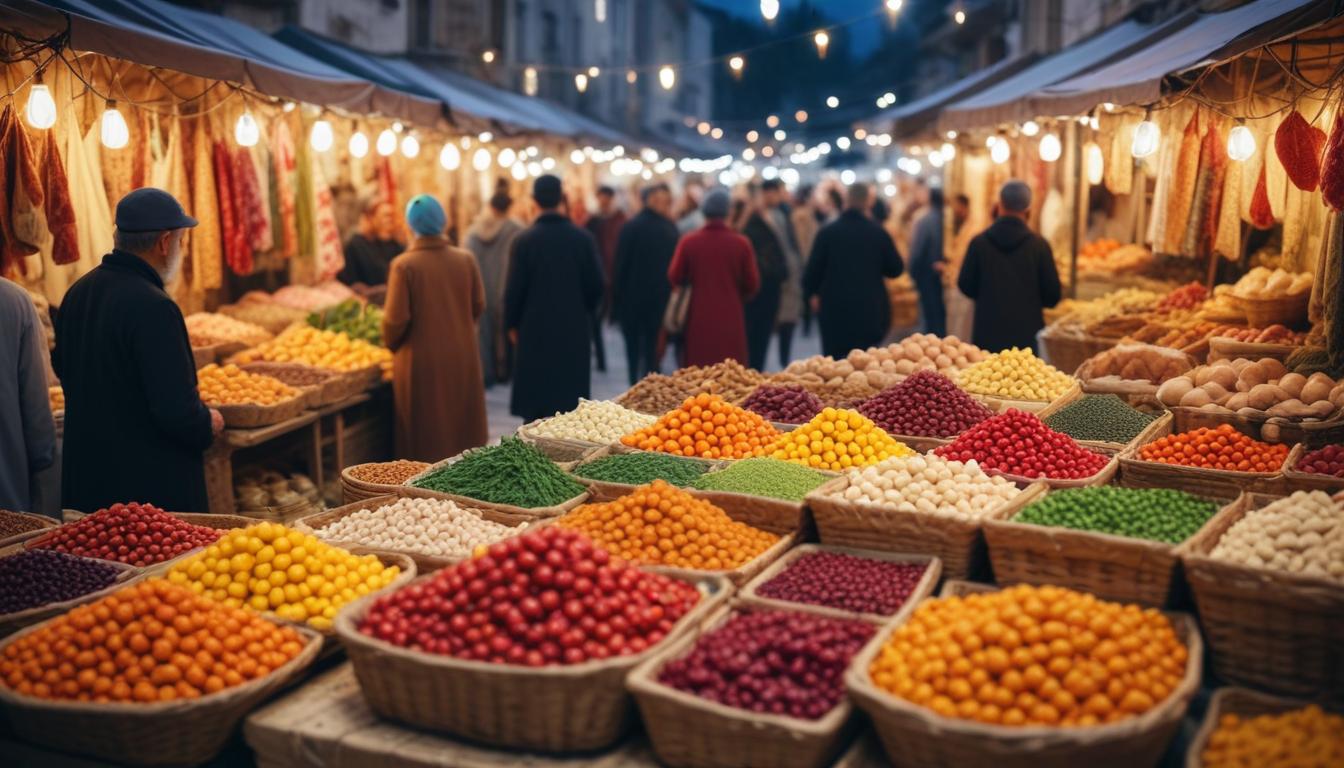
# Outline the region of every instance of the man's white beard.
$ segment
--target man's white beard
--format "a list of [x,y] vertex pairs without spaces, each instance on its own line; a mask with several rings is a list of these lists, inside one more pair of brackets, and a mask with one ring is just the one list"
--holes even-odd
[[168,263],[165,271],[160,273],[161,278],[165,286],[173,284],[179,276],[184,258],[180,248],[175,250],[175,254],[169,256]]

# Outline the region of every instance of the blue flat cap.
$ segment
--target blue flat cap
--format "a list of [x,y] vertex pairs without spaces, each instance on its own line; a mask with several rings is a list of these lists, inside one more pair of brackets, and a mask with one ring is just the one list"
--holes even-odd
[[115,223],[117,229],[123,232],[154,232],[196,227],[199,221],[187,215],[181,205],[173,195],[161,189],[149,187],[145,187],[131,191],[116,204]]

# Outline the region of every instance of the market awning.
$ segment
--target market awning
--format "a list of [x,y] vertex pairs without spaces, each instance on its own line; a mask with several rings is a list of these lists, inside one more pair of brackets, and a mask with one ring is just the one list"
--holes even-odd
[[198,77],[243,84],[271,96],[367,113],[380,113],[428,126],[441,121],[444,107],[438,100],[394,89],[357,78],[280,43],[241,22],[155,0],[0,0],[0,28],[33,39],[48,39],[68,33],[67,47],[117,58],[147,66],[167,68]]
[[1268,43],[1303,30],[1329,18],[1336,4],[1314,0],[1253,0],[1236,8],[1220,12],[1200,13],[1189,25],[1127,57],[1090,72],[1049,86],[1033,96],[1033,103],[1040,105],[1041,114],[1080,114],[1104,102],[1126,105],[1144,105],[1156,102],[1162,95],[1163,82],[1167,76],[1235,57]]
[[1010,59],[1004,59],[911,101],[884,110],[867,122],[883,126],[890,124],[890,129],[895,138],[907,138],[924,129],[937,117],[938,110],[951,101],[973,95],[1030,65],[1037,57],[1029,55]]

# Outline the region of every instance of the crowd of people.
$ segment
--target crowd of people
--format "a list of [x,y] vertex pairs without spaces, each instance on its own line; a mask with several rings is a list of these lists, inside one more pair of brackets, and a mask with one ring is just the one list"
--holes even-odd
[[[791,200],[777,178],[733,190],[687,185],[677,197],[665,182],[641,188],[635,212],[624,211],[615,188],[599,188],[594,211],[574,211],[559,177],[544,175],[531,186],[535,216],[527,225],[510,216],[517,206],[501,186],[458,247],[449,239],[444,208],[429,194],[410,199],[403,216],[410,243],[399,241],[400,223],[393,205],[373,199],[363,206],[359,230],[348,242],[342,280],[384,307],[382,335],[393,356],[396,448],[401,458],[435,461],[487,442],[485,388],[510,381],[512,413],[528,421],[570,409],[590,393],[592,362],[607,367],[600,325],[608,321],[621,327],[631,383],[658,369],[669,347],[680,365],[707,365],[730,359],[762,370],[773,337],[781,366],[788,364],[795,331],[818,329],[824,353],[834,356],[881,343],[893,332],[886,280],[909,271],[919,294],[923,330],[941,335],[968,324],[970,340],[991,351],[1034,344],[1044,309],[1058,302],[1062,291],[1049,246],[1028,224],[1033,194],[1025,183],[1011,180],[1001,189],[990,227],[971,233],[968,200],[955,196],[946,215],[941,190],[915,184],[894,213],[866,184],[799,189]],[[52,366],[65,388],[65,432],[62,467],[63,506],[92,510],[132,498],[183,512],[207,508],[201,457],[224,426],[219,414],[201,402],[183,314],[165,290],[181,269],[184,239],[196,222],[169,193],[147,187],[130,193],[116,205],[115,249],[69,290],[56,317]],[[31,509],[31,476],[53,462],[55,441],[37,313],[21,290],[0,280],[0,442],[7,459],[0,468],[0,508]]]

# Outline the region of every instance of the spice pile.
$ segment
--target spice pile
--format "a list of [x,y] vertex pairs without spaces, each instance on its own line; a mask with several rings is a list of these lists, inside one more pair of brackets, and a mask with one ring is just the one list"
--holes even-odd
[[1240,472],[1272,473],[1280,470],[1289,452],[1288,445],[1260,442],[1240,432],[1230,425],[1222,424],[1215,428],[1200,428],[1184,433],[1165,436],[1143,446],[1138,458],[1147,461],[1201,468]]
[[535,436],[559,439],[570,439],[602,444],[609,444],[617,441],[624,435],[647,427],[656,421],[655,417],[635,411],[607,401],[595,401],[582,399],[574,410],[556,415],[539,422],[528,430]]
[[44,528],[41,520],[22,514],[0,510],[0,539],[4,539]]
[[1052,430],[1034,415],[1012,408],[969,429],[951,443],[933,450],[936,455],[963,462],[976,461],[982,468],[1028,478],[1077,479],[1088,478],[1100,472],[1110,460],[1107,456],[1082,448],[1069,436]]
[[1344,716],[1323,711],[1318,705],[1314,704],[1283,712],[1250,716],[1228,713],[1221,716],[1200,757],[1202,768],[1334,768],[1344,764]]
[[709,465],[702,462],[664,454],[640,452],[609,455],[578,466],[571,472],[577,477],[597,481],[630,485],[641,485],[660,479],[679,487],[686,487],[705,473]]
[[767,447],[766,454],[773,458],[823,470],[840,471],[853,467],[867,466],[892,457],[911,455],[916,453],[903,443],[897,441],[859,412],[841,409],[826,408],[812,420],[793,431],[780,435],[774,443]]
[[1173,544],[1185,541],[1203,526],[1218,510],[1218,504],[1177,490],[1149,488],[1144,489],[1102,486],[1057,490],[1025,508],[1012,519],[1017,522],[1096,532]]
[[1043,420],[1047,427],[1076,439],[1125,444],[1135,438],[1156,419],[1155,415],[1145,414],[1133,408],[1115,394],[1102,395],[1090,394],[1066,405]]
[[716,395],[701,394],[685,400],[678,408],[665,414],[652,425],[622,437],[622,444],[644,450],[712,459],[739,459],[762,454],[766,447],[780,433],[759,415],[733,405]]
[[723,469],[702,475],[692,482],[690,486],[698,490],[722,491],[794,501],[802,501],[806,494],[828,481],[830,477],[812,469],[772,458],[753,458],[735,462]]
[[994,415],[991,410],[968,395],[946,377],[933,371],[919,371],[902,382],[884,390],[861,404],[857,410],[890,434],[941,438],[954,436]]
[[197,371],[199,393],[202,401],[211,405],[225,405],[248,404],[271,405],[292,399],[300,395],[298,390],[270,376],[250,373],[232,364],[221,366],[210,363]]
[[73,599],[106,588],[115,582],[120,572],[117,568],[107,563],[48,550],[33,549],[0,558],[0,616],[49,604]]
[[[485,662],[536,667],[557,664],[571,664],[639,653],[658,644],[702,597],[689,583],[641,570],[616,559],[585,536],[561,528],[549,527],[492,545],[485,555],[438,571],[430,580],[399,589],[374,601],[358,628],[361,633],[403,647],[429,653]],[[509,591],[497,585],[513,583]]]
[[743,408],[759,414],[768,421],[786,424],[799,424],[807,422],[818,414],[824,406],[820,399],[802,386],[776,386],[764,385],[757,388],[742,404]]
[[779,540],[778,536],[732,520],[723,510],[659,480],[610,502],[581,505],[558,520],[554,526],[582,531],[613,554],[635,562],[701,570],[731,570],[741,567],[763,553]]
[[356,465],[348,469],[351,476],[356,480],[371,484],[388,485],[399,485],[403,484],[412,477],[428,469],[431,465],[425,462],[406,460],[395,460],[389,462],[369,463]]
[[327,541],[346,542],[372,548],[417,553],[442,558],[460,558],[470,556],[476,549],[517,533],[518,529],[488,520],[469,510],[463,509],[450,500],[414,498],[403,498],[376,508],[358,510],[324,526],[315,532],[317,537]]
[[118,504],[57,528],[41,537],[36,547],[76,555],[120,562],[141,567],[166,561],[199,547],[213,544],[221,535],[221,531],[210,527],[194,525],[150,505],[133,502],[127,504]]
[[845,481],[827,492],[828,497],[839,500],[870,503],[907,512],[947,516],[962,520],[976,520],[994,512],[1005,502],[1012,500],[1021,492],[1013,482],[1001,477],[991,477],[985,474],[974,461],[964,463],[929,454],[894,458],[844,475]]
[[456,461],[442,466],[411,483],[416,487],[493,503],[510,505],[529,509],[559,505],[584,493],[584,486],[568,476],[534,446],[513,437],[504,437],[498,445],[484,447],[466,452]]
[[969,392],[1009,399],[1040,401],[1049,401],[1061,396],[1075,384],[1071,376],[1056,369],[1038,358],[1030,348],[1012,348],[993,355],[961,372],[957,381],[960,387]]
[[1297,491],[1288,497],[1250,511],[1226,530],[1210,553],[1210,557],[1243,565],[1344,581],[1344,507],[1322,491]]
[[766,379],[763,375],[731,359],[709,366],[691,366],[677,370],[670,375],[650,374],[633,386],[616,400],[617,404],[647,414],[661,414],[674,408],[685,399],[704,394],[717,395],[729,402],[736,402],[743,399]]
[[819,551],[802,555],[769,580],[755,588],[755,593],[761,597],[820,606],[860,613],[883,615],[894,615],[908,600],[926,571],[926,564],[888,561],[835,552]]

